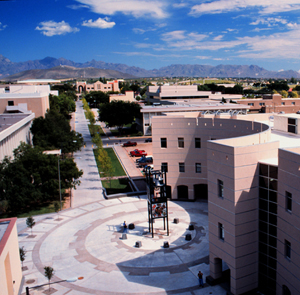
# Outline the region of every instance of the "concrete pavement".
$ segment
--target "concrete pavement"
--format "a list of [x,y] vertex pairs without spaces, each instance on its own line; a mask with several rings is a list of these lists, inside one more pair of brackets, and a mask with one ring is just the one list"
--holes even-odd
[[[42,284],[47,283],[43,270],[44,266],[52,266],[56,272],[52,282],[81,276],[85,279],[70,283],[64,282],[51,285],[51,292],[47,293],[48,286],[30,290],[30,294],[53,294],[57,295],[66,294],[79,295],[94,294],[125,295],[134,294],[138,295],[145,294],[193,294],[227,294],[220,286],[212,287],[206,284],[204,289],[198,287],[197,271],[201,270],[205,277],[209,275],[208,252],[208,226],[207,203],[169,202],[169,221],[170,233],[168,237],[163,227],[162,220],[158,220],[154,223],[155,233],[154,239],[148,232],[148,223],[146,195],[139,198],[135,196],[124,198],[107,200],[103,198],[102,187],[93,155],[92,145],[83,111],[79,101],[75,116],[76,131],[81,132],[86,142],[86,148],[75,154],[75,159],[79,168],[85,170],[81,186],[74,192],[73,207],[56,214],[49,214],[35,218],[37,222],[33,229],[33,235],[30,235],[30,230],[24,227],[24,223],[18,223],[19,241],[20,247],[24,246],[27,252],[25,261],[23,295],[26,286],[31,287]],[[128,224],[135,223],[135,230],[129,230],[126,240],[121,239],[122,235],[121,225],[125,220]],[[185,236],[188,232],[192,235],[192,241],[186,241]],[[162,244],[167,240],[171,248],[164,249]],[[194,224],[195,230],[189,232],[188,228],[190,223]],[[136,241],[141,241],[143,247],[135,248]],[[174,218],[179,218],[179,224],[172,223]]]

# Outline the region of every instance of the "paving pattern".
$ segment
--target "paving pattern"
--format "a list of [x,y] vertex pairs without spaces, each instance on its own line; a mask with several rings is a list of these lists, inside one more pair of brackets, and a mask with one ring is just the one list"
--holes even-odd
[[[72,295],[101,294],[115,295],[128,294],[156,294],[227,294],[220,286],[211,287],[207,283],[203,289],[198,286],[197,274],[200,269],[204,273],[205,278],[209,273],[208,224],[207,203],[199,202],[169,202],[169,237],[164,227],[162,219],[157,219],[154,224],[155,234],[153,239],[148,229],[148,217],[146,196],[137,196],[106,200],[103,197],[101,181],[94,168],[91,144],[85,129],[86,121],[80,108],[76,113],[76,130],[83,134],[86,142],[86,149],[76,153],[75,157],[77,164],[85,173],[81,186],[75,191],[72,203],[72,208],[64,210],[58,214],[51,214],[35,217],[36,223],[31,234],[30,230],[26,228],[25,219],[18,219],[19,247],[23,246],[27,252],[23,270],[24,282],[22,293],[25,294],[25,287],[30,287],[30,294],[53,294],[57,295],[66,294]],[[85,277],[73,283],[63,282],[51,285],[50,293],[47,286],[36,288],[31,287],[47,283],[44,273],[44,266],[50,266],[54,268],[55,272],[52,282],[78,277]],[[122,225],[125,220],[128,224],[133,223],[136,227],[127,233],[127,239],[123,239]],[[192,239],[187,242],[185,234],[191,234]],[[141,242],[141,248],[134,247],[137,241]],[[163,248],[164,242],[169,242],[169,248]],[[194,230],[188,230],[190,224],[194,224]],[[179,223],[173,223],[174,218],[179,218]]]

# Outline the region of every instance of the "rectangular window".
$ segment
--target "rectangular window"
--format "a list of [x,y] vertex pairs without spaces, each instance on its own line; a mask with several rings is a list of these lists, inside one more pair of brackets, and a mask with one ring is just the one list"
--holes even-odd
[[285,193],[286,201],[286,210],[290,212],[292,212],[292,195],[291,193],[286,191]]
[[285,256],[287,259],[291,259],[291,243],[287,240],[285,240]]
[[195,172],[197,173],[201,173],[201,163],[196,163],[195,166]]
[[265,103],[259,103],[260,106],[265,106]]
[[281,102],[281,105],[285,105],[285,102]]
[[224,228],[223,224],[219,223],[218,224],[219,234],[219,238],[222,240],[224,240]]
[[168,163],[164,162],[165,163],[161,163],[161,171],[164,172],[168,172]]
[[179,163],[179,172],[185,172],[185,164],[183,163]]
[[167,138],[161,138],[161,148],[167,148]]
[[248,103],[249,106],[254,106],[254,103]]
[[222,198],[224,197],[224,185],[222,180],[218,180],[218,196]]
[[178,138],[178,148],[184,148],[184,138]]
[[8,106],[14,106],[14,101],[8,101]]
[[293,102],[290,104],[295,105],[295,102]]
[[195,148],[201,148],[201,138],[195,138]]

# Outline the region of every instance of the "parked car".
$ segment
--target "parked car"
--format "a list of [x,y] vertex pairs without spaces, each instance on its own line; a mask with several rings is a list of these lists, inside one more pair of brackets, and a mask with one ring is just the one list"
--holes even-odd
[[137,144],[137,142],[134,142],[128,141],[124,143],[123,146],[123,147],[136,146]]
[[148,142],[152,142],[152,138],[148,138],[146,139],[145,140],[146,144]]
[[152,162],[153,160],[153,156],[151,155],[146,155],[148,156],[144,155],[140,158],[135,160],[137,161],[136,162],[137,164],[141,162],[145,162],[149,161],[150,158]]
[[132,151],[130,151],[130,156],[135,157],[140,157],[144,155],[145,156],[148,154],[144,151],[146,150],[142,150],[136,149]]
[[153,158],[151,155],[150,157],[146,157],[139,162],[138,161],[138,166],[141,167],[149,165],[153,163]]

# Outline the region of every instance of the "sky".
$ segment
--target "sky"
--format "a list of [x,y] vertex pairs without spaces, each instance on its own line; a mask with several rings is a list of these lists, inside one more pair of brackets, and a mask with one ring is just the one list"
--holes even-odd
[[174,64],[199,64],[215,66],[221,64],[244,65],[257,65],[266,69],[275,71],[290,70],[300,71],[300,0],[216,0],[212,1],[196,0],[0,0],[0,54],[14,62],[42,59],[49,56],[56,58],[62,57],[77,62],[85,62],[93,59],[111,63],[122,63],[151,70]]

